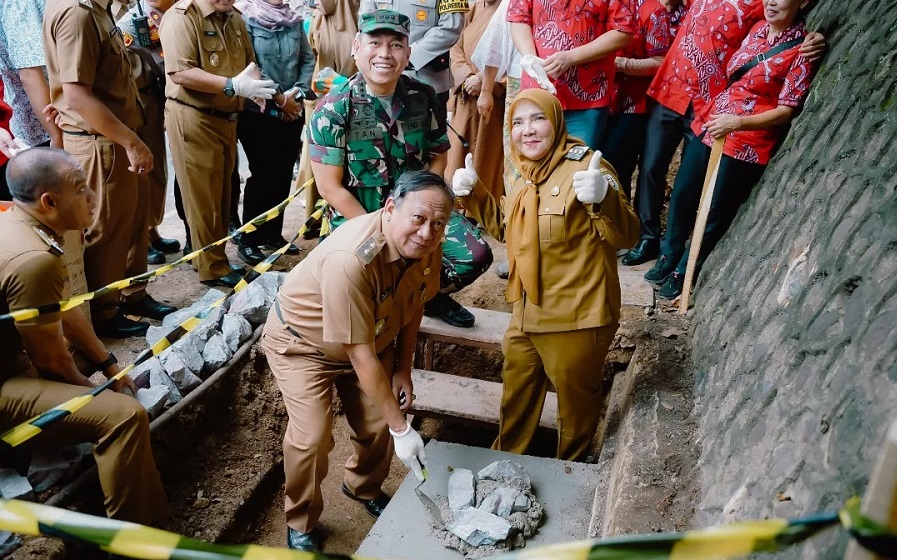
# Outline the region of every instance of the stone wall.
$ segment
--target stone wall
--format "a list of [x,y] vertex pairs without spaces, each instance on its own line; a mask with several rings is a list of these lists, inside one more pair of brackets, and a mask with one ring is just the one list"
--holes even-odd
[[[897,417],[897,99],[897,2],[890,0],[820,0],[809,20],[813,29],[824,29],[831,47],[815,80],[806,108],[794,123],[790,136],[722,243],[707,262],[698,286],[693,317],[693,347],[700,426],[702,495],[694,525],[704,526],[726,520],[801,515],[838,508],[848,496],[863,493],[887,423]],[[841,531],[831,531],[780,558],[841,558],[847,540]]]

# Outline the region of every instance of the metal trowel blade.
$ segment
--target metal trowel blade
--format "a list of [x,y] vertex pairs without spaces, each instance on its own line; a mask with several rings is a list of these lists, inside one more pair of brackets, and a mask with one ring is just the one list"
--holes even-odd
[[415,493],[421,502],[426,508],[435,523],[442,527],[445,525],[441,510],[437,504],[426,494],[421,490],[421,486],[429,479],[426,471],[424,468],[423,473],[423,479],[414,489]]

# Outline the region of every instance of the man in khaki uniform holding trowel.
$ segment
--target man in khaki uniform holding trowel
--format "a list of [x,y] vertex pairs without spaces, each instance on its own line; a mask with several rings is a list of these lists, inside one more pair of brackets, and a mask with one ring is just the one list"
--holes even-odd
[[[237,142],[237,118],[243,107],[244,98],[267,99],[279,97],[272,80],[263,80],[255,62],[255,55],[242,17],[233,8],[234,0],[181,0],[163,15],[160,34],[167,76],[165,118],[175,172],[181,188],[191,235],[192,247],[199,248],[226,236],[230,209],[230,178],[236,162]],[[234,287],[243,276],[230,268],[223,244],[195,258],[200,281],[208,285]]]
[[428,171],[408,171],[399,178],[383,209],[348,220],[331,234],[288,275],[268,318],[261,342],[285,402],[290,421],[284,437],[285,507],[289,548],[310,551],[318,550],[318,537],[312,532],[324,508],[320,486],[328,470],[328,452],[333,448],[331,392],[335,383],[351,430],[354,453],[345,466],[343,493],[362,503],[370,515],[378,517],[389,501],[380,486],[388,475],[393,444],[397,455],[422,481],[426,461],[422,440],[402,414],[412,405],[412,355],[425,303],[440,291],[441,243],[455,199],[440,176]]

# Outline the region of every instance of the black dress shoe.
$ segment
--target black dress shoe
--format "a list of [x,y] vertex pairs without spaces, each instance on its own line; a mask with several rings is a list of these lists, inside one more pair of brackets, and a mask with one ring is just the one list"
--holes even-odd
[[170,238],[163,238],[161,237],[156,239],[151,240],[151,246],[158,251],[165,254],[171,254],[180,250],[181,246],[178,240]]
[[130,319],[124,316],[123,312],[119,311],[113,317],[105,321],[95,323],[94,328],[97,335],[112,338],[117,338],[121,339],[135,337],[141,337],[145,335],[150,325],[146,322],[136,321]]
[[243,274],[233,271],[230,273],[217,279],[207,280],[202,280],[201,283],[207,286],[214,287],[223,287],[234,288],[239,282],[243,278]]
[[288,527],[287,538],[287,545],[289,549],[310,552],[316,552],[320,551],[317,536],[312,532],[304,533]]
[[185,242],[183,250],[183,255],[185,256],[190,253],[193,252],[192,244],[189,238],[189,236]]
[[649,282],[658,286],[663,285],[676,268],[678,261],[669,258],[665,255],[661,255],[657,260],[652,268],[644,275],[644,279]]
[[634,248],[630,250],[622,260],[622,264],[629,266],[633,266],[647,262],[658,257],[660,251],[658,242],[654,240],[642,239],[638,243]]
[[132,302],[122,302],[119,306],[123,313],[138,316],[159,320],[170,314],[177,310],[176,307],[161,303],[155,300],[148,294],[139,300]]
[[160,251],[151,246],[148,248],[148,252],[147,263],[153,265],[163,264],[166,262],[166,258],[164,254]]
[[681,295],[684,285],[684,281],[685,273],[673,272],[657,292],[658,297],[668,300],[672,300]]
[[362,504],[367,512],[374,518],[379,518],[383,511],[390,502],[390,497],[381,492],[377,498],[371,500],[363,499],[351,493],[345,483],[342,484],[342,492],[348,497]]
[[317,239],[320,235],[320,226],[316,225],[307,229],[302,235],[303,239],[308,240],[312,240]]
[[[270,238],[261,244],[261,248],[272,251],[276,251],[285,245],[287,245],[287,241],[282,237],[277,238]],[[300,251],[294,244],[290,243],[290,247],[286,250],[284,254],[289,255],[298,255]]]
[[240,275],[245,275],[246,271],[246,268],[242,265],[234,264],[230,264],[230,269],[235,272],[242,274]]
[[253,267],[264,260],[266,256],[257,246],[238,244],[237,249],[237,253],[241,260]]
[[435,297],[424,305],[424,314],[430,317],[437,318],[450,325],[462,328],[469,328],[473,327],[475,320],[474,315],[454,300],[447,294],[438,293]]

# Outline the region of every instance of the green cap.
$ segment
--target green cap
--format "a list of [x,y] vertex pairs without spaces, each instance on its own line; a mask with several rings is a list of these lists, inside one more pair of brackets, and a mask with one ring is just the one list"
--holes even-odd
[[364,33],[370,33],[380,30],[387,30],[395,32],[408,37],[410,33],[410,20],[406,15],[392,10],[379,9],[373,11],[364,13],[360,16],[359,23],[359,32]]

